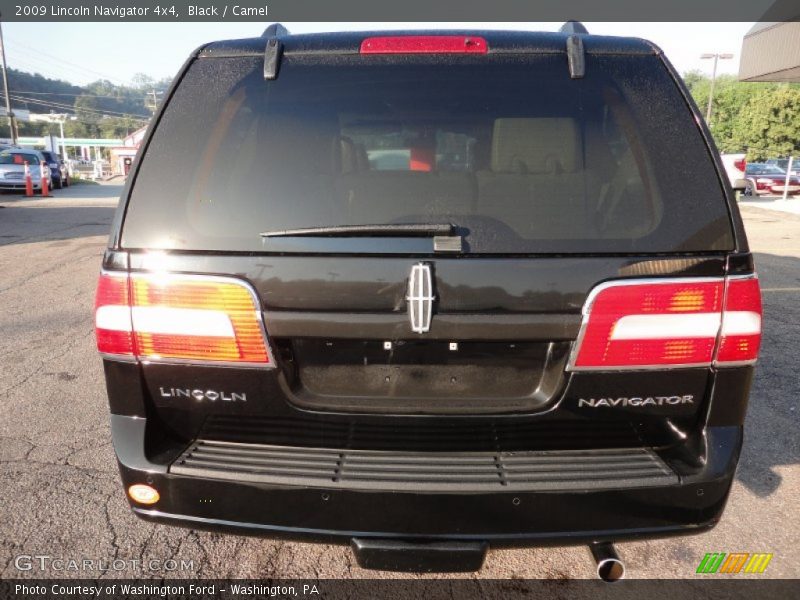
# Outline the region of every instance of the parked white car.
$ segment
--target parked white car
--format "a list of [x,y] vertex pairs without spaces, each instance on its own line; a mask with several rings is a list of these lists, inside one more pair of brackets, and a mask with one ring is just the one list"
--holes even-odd
[[[25,162],[28,164],[34,190],[40,190],[42,181],[42,173],[40,166],[44,159],[43,155],[36,150],[22,149],[8,149],[0,153],[0,189],[7,190],[24,190],[26,185],[25,180]],[[47,166],[48,185],[52,185],[50,170]]]
[[736,191],[744,192],[748,186],[747,179],[745,175],[746,164],[746,156],[743,152],[739,154],[721,154],[721,159],[732,188]]

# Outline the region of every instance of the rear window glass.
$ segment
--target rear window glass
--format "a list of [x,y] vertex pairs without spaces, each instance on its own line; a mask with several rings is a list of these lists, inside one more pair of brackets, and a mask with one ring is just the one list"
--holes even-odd
[[751,166],[746,166],[746,174],[760,174],[781,175],[785,175],[786,171],[775,165],[755,165]]
[[[587,56],[586,77],[571,80],[564,55],[392,58],[355,56],[315,57],[286,55],[276,81],[264,81],[261,57],[196,59],[170,101],[146,151],[132,191],[121,241],[125,247],[198,250],[287,251],[285,239],[263,238],[260,232],[315,227],[412,223],[453,223],[463,238],[466,253],[658,252],[724,250],[733,248],[730,221],[722,189],[707,150],[682,96],[659,59],[652,56]],[[381,252],[395,241],[354,239],[351,250]],[[324,250],[324,241],[295,238],[289,251]],[[348,241],[338,238],[336,251],[349,251]]]
[[24,165],[26,162],[30,165],[38,165],[40,161],[38,157],[34,155],[15,153],[0,153],[0,164],[7,165]]

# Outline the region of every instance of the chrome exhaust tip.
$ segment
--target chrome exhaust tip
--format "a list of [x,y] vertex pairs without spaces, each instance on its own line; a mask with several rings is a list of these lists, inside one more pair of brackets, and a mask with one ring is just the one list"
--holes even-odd
[[624,577],[625,567],[623,563],[612,544],[607,542],[591,543],[589,548],[597,567],[597,574],[600,579],[606,582],[611,583],[618,581]]

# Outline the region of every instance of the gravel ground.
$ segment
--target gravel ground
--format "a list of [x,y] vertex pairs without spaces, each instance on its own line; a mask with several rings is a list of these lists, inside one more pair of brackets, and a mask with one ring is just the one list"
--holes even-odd
[[[112,447],[100,359],[95,355],[91,312],[94,285],[120,185],[82,185],[54,192],[53,199],[22,200],[0,195],[0,401],[4,415],[0,425],[0,578],[81,576],[70,572],[18,572],[13,563],[20,554],[82,559],[192,560],[194,569],[181,574],[205,577],[398,577],[390,573],[367,572],[357,568],[347,547],[304,544],[208,533],[145,523],[132,516],[120,485]],[[797,577],[800,533],[797,499],[800,494],[800,444],[797,436],[800,390],[796,351],[800,343],[800,216],[745,206],[743,211],[764,290],[765,324],[763,351],[751,398],[742,460],[725,516],[717,529],[696,537],[618,544],[630,578],[691,578],[700,559],[708,551],[774,552],[766,577]],[[491,551],[479,578],[591,578],[595,572],[585,547]],[[130,569],[113,575],[160,577],[178,574]]]

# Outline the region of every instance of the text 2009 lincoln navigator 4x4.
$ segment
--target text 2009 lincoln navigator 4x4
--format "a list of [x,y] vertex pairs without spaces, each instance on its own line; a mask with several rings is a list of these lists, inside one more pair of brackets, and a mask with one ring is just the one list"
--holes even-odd
[[695,533],[712,528],[721,517],[740,453],[743,420],[761,333],[760,293],[742,223],[711,139],[679,78],[658,48],[643,40],[593,36],[571,23],[560,33],[438,32],[291,35],[274,25],[260,38],[210,43],[191,56],[154,120],[118,210],[96,293],[96,334],[106,374],[114,443],[125,489],[138,517],[176,525],[349,543],[363,567],[405,570],[479,569],[488,546],[590,544],[606,578],[619,577],[613,541]]

